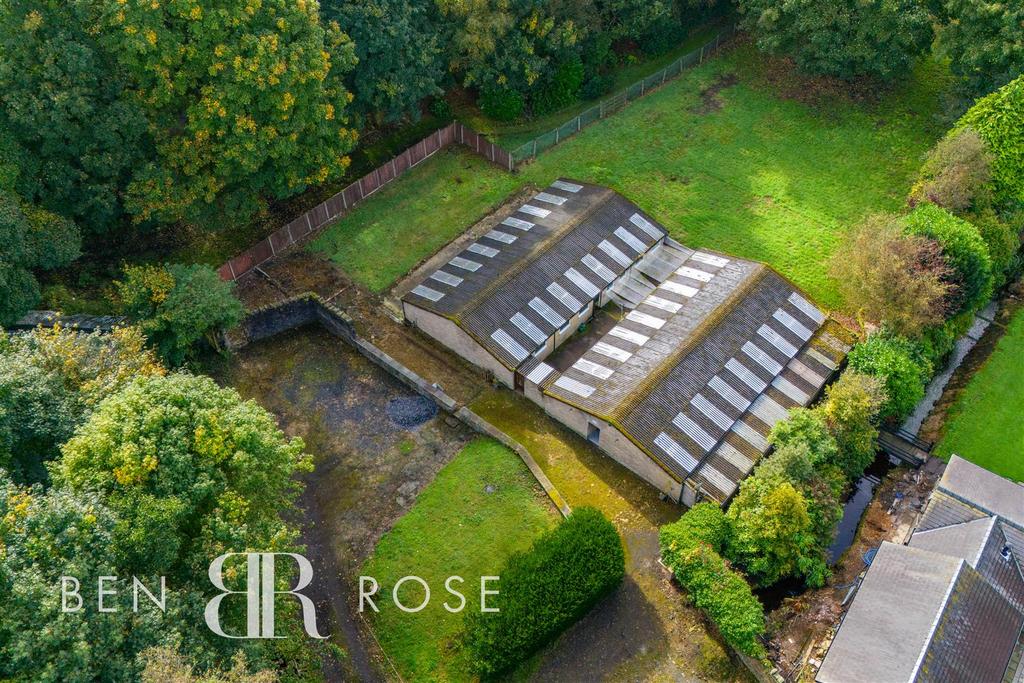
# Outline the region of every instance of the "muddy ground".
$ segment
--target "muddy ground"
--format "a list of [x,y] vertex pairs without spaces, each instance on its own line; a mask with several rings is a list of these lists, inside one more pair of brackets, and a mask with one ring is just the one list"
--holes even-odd
[[221,373],[221,381],[236,388],[244,397],[253,398],[275,414],[286,434],[302,437],[315,460],[315,470],[304,478],[307,488],[301,500],[303,539],[319,576],[327,577],[317,601],[332,623],[332,639],[347,652],[327,672],[336,680],[381,680],[390,668],[355,608],[353,597],[359,569],[372,552],[380,536],[411,507],[418,493],[473,435],[460,423],[437,412],[435,407],[374,365],[341,340],[312,325],[245,347]]

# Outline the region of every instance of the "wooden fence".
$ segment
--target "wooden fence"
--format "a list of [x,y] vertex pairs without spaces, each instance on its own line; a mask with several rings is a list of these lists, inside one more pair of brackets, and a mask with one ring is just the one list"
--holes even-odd
[[436,131],[348,186],[341,191],[277,230],[260,242],[234,257],[220,267],[218,272],[223,280],[236,280],[292,245],[307,238],[320,229],[349,212],[354,206],[409,170],[441,150],[453,144],[460,144],[504,169],[513,170],[512,156],[508,152],[459,122],[454,122]]

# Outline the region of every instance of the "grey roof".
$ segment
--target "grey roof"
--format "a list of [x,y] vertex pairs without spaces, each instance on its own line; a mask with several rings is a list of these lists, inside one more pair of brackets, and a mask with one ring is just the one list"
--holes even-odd
[[962,558],[886,542],[881,545],[833,641],[816,677],[820,683],[879,683],[917,681],[1001,681],[1024,621],[1024,615]]
[[[535,329],[548,338],[576,312],[569,307],[577,302],[582,309],[608,286],[607,278],[620,276],[628,267],[614,257],[621,253],[639,260],[638,245],[648,250],[668,235],[666,230],[626,199],[607,188],[560,179],[525,203],[520,209],[443,266],[440,270],[459,279],[458,283],[442,274],[440,279],[428,275],[402,301],[444,316],[456,322],[509,369],[518,369],[527,359],[523,352],[531,353],[539,347]],[[512,322],[519,313],[521,326]]]

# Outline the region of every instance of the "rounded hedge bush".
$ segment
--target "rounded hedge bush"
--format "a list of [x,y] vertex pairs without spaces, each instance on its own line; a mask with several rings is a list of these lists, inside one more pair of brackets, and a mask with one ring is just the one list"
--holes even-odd
[[1024,76],[1020,76],[995,92],[977,101],[958,122],[956,128],[960,129],[969,126],[976,130],[986,142],[995,159],[993,166],[993,181],[997,202],[1024,204]]
[[849,367],[855,371],[883,379],[887,399],[880,412],[883,418],[901,419],[912,412],[917,403],[924,397],[926,385],[932,374],[932,364],[926,357],[921,346],[903,337],[876,334],[853,347],[848,356]]
[[514,90],[499,86],[488,86],[482,90],[478,99],[478,106],[485,115],[498,121],[513,121],[522,114],[525,104],[522,94]]
[[500,574],[499,593],[488,606],[499,608],[498,612],[469,612],[466,617],[465,644],[472,668],[482,677],[490,678],[510,669],[553,640],[620,584],[625,573],[624,551],[616,528],[596,508],[577,508],[564,522],[539,538],[528,552],[512,555]]

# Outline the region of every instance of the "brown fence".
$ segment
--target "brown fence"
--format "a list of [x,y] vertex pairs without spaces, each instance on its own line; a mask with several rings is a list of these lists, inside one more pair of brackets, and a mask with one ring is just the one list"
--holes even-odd
[[493,163],[509,171],[513,170],[512,155],[459,122],[454,122],[416,143],[395,157],[351,184],[338,193],[277,230],[266,238],[230,260],[219,268],[219,274],[223,280],[235,280],[294,244],[345,214],[361,201],[434,154],[453,144],[461,144]]

